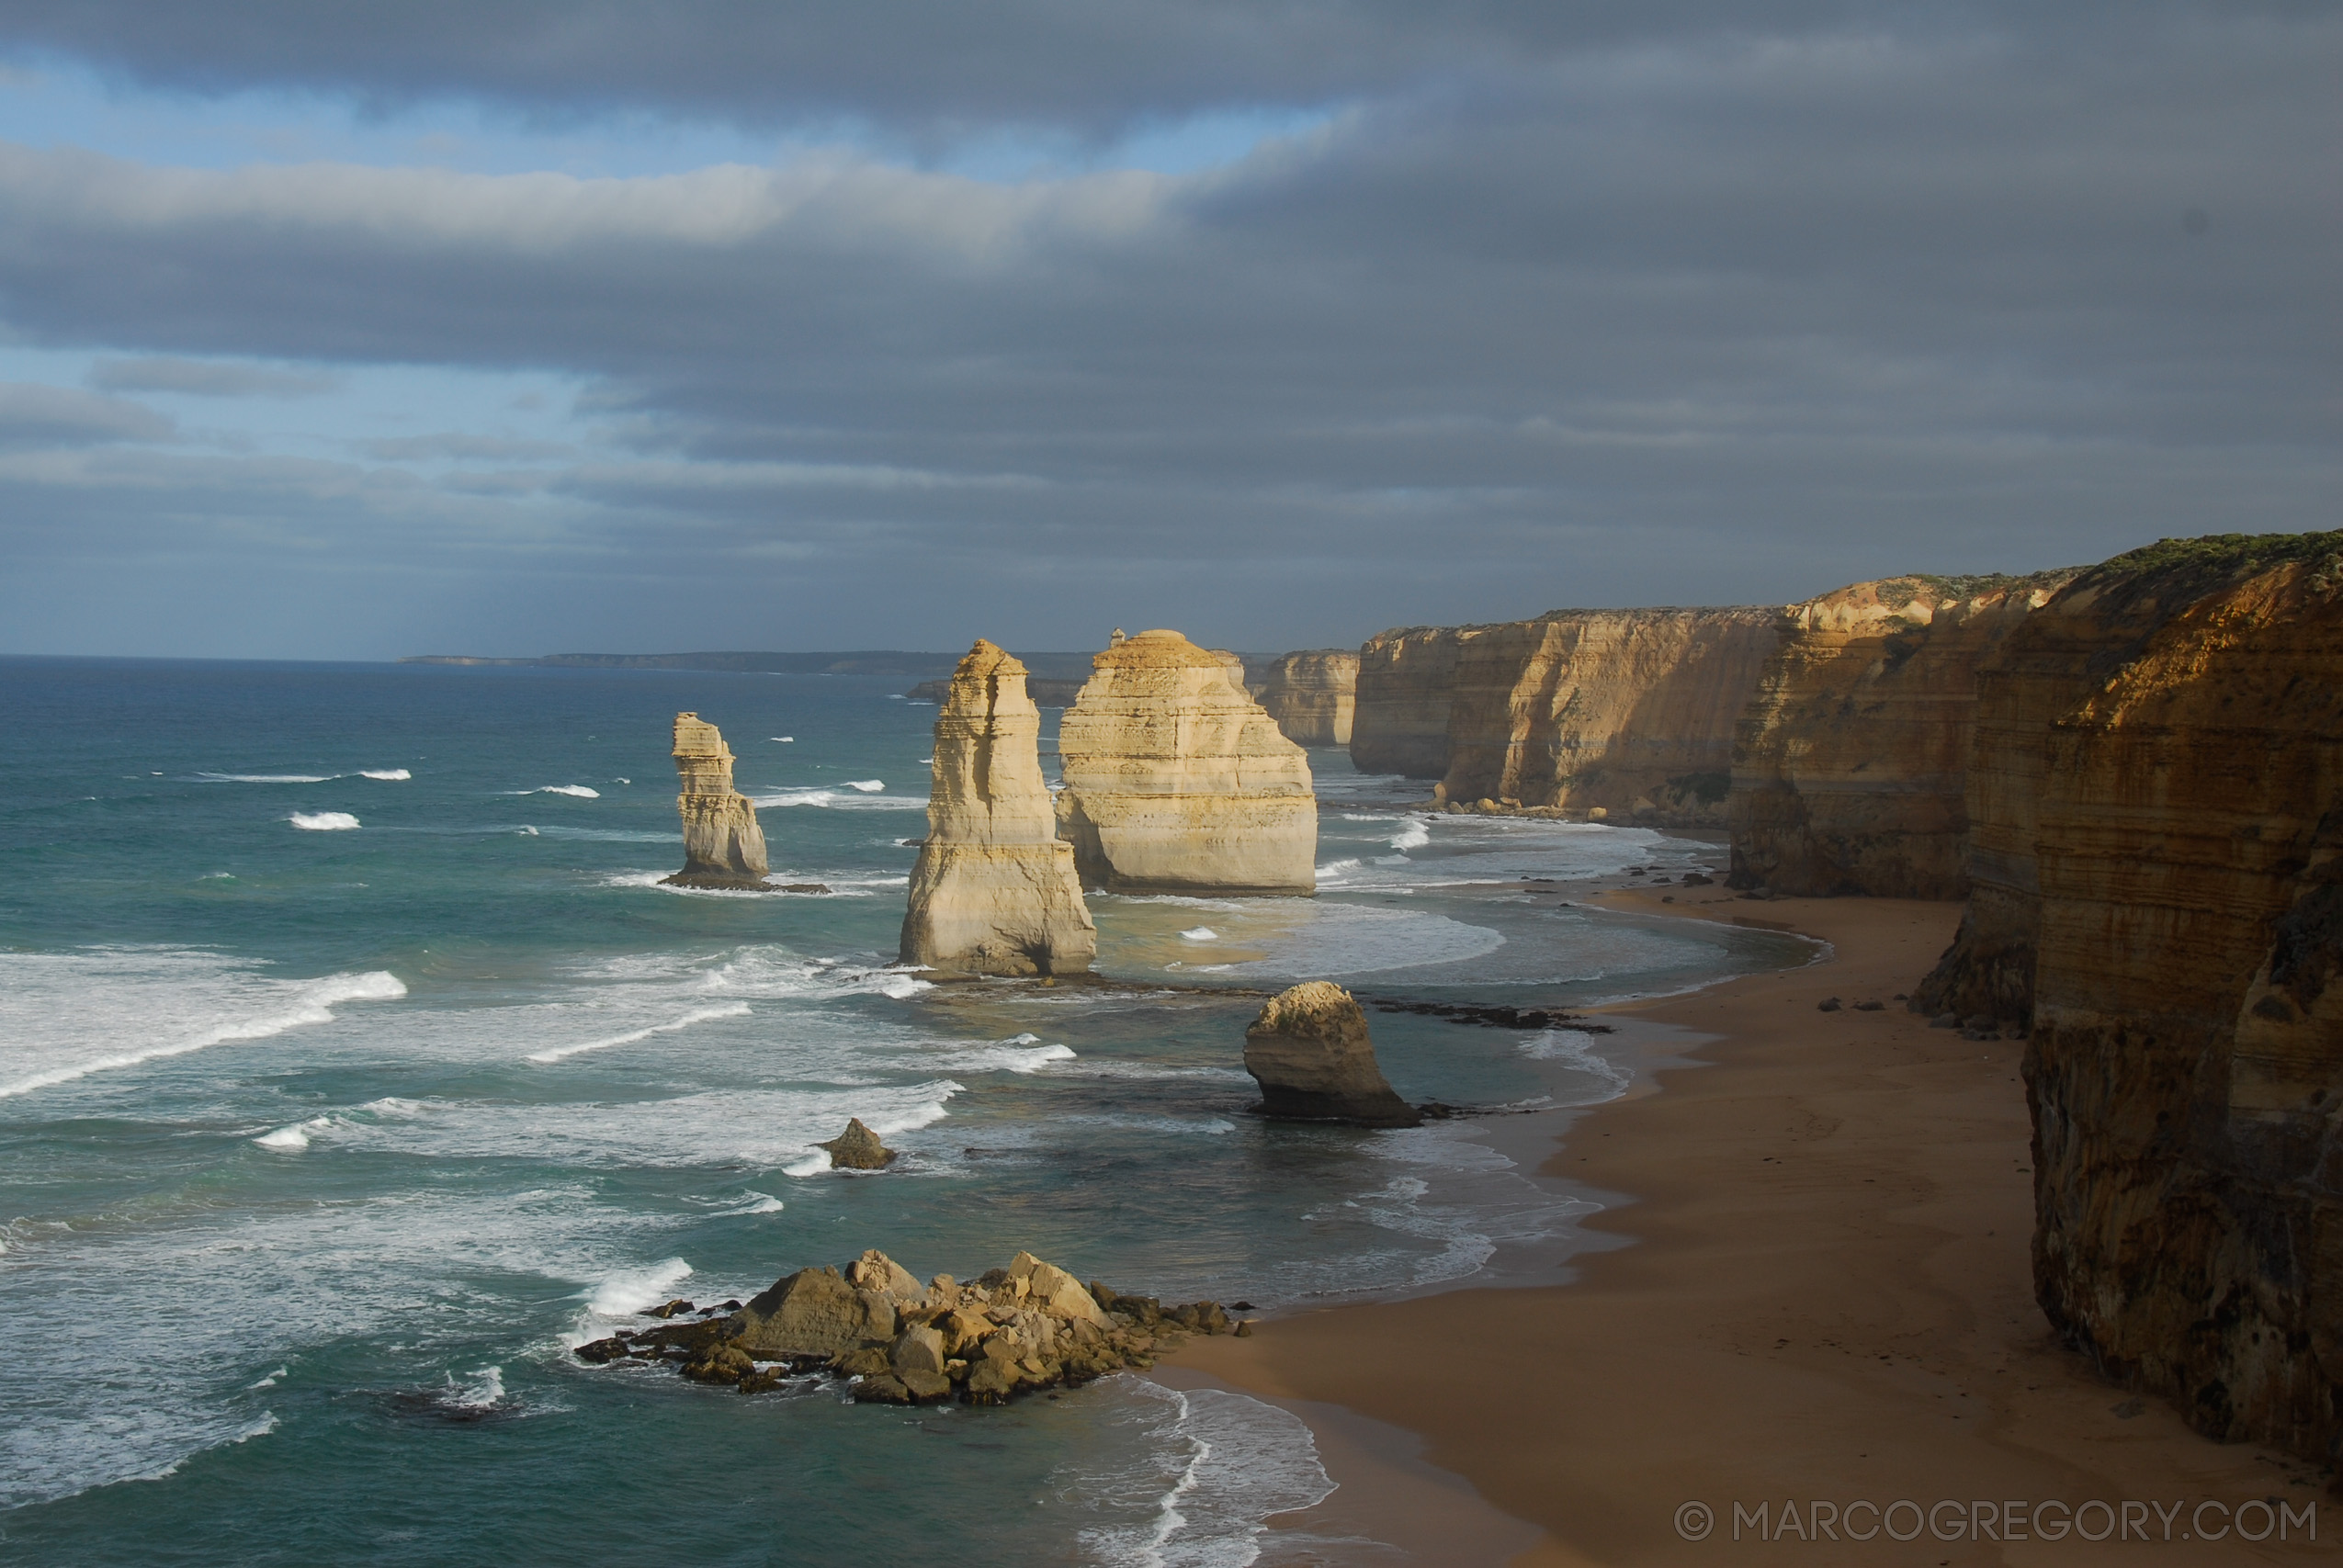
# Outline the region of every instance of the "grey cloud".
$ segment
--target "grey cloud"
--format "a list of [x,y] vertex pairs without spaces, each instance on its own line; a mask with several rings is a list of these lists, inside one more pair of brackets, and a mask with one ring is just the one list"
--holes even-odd
[[338,378],[324,374],[165,356],[101,360],[90,369],[89,383],[102,391],[158,392],[213,397],[300,398],[320,395],[334,389]]
[[[1179,178],[1122,172],[998,186],[849,157],[609,182],[316,166],[205,173],[0,147],[0,310],[32,341],[158,354],[557,368],[582,377],[594,453],[527,470],[370,494],[380,559],[539,551],[538,581],[639,628],[690,596],[624,598],[629,577],[722,581],[700,630],[755,646],[788,605],[791,642],[998,635],[1062,644],[1099,602],[1228,644],[1350,641],[1391,622],[1524,615],[1558,604],[1788,599],[1863,574],[2060,565],[2172,533],[2319,525],[2343,491],[2332,382],[2343,223],[2329,197],[2343,25],[2269,6],[2231,26],[2205,7],[2165,6],[2028,30],[2001,18],[1754,40],[1730,25],[1681,43],[1634,31],[1404,86],[1228,169]],[[419,462],[448,449],[391,446],[374,457]]]
[[435,461],[535,462],[578,457],[578,450],[572,444],[483,436],[454,432],[411,437],[368,439],[357,443],[357,449],[368,457],[386,461]]
[[94,396],[74,389],[40,384],[0,383],[0,451],[39,447],[77,447],[108,443],[167,441],[175,436],[174,423],[142,405],[124,400]]
[[381,107],[436,98],[470,97],[541,116],[581,117],[617,107],[760,125],[801,125],[845,118],[923,135],[988,126],[1060,128],[1093,137],[1205,109],[1335,103],[1387,93],[1407,84],[1597,50],[1708,38],[1871,37],[1886,30],[1962,34],[2002,28],[2107,39],[2173,16],[2281,20],[2318,14],[2317,0],[2172,0],[2046,6],[2017,0],[1976,0],[1927,6],[1849,0],[1013,0],[980,6],[918,0],[844,0],[778,6],[761,0],[614,0],[588,7],[560,0],[504,0],[487,6],[419,0],[326,7],[299,0],[231,0],[195,8],[161,0],[14,0],[0,11],[0,43],[26,58],[71,58],[149,85],[210,94],[258,87],[340,92]]

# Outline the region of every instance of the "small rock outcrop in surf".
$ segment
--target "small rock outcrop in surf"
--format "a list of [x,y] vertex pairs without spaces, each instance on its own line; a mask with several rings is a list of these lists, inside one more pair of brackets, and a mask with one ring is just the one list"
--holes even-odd
[[901,962],[968,974],[1053,976],[1085,972],[1095,953],[1096,930],[1083,902],[1072,847],[1058,839],[1052,804],[1038,761],[1039,711],[1027,694],[1025,667],[1000,648],[980,638],[958,666],[936,716],[929,827],[911,875],[900,949]]
[[857,1118],[850,1118],[847,1127],[838,1138],[815,1145],[829,1153],[833,1168],[873,1170],[883,1168],[896,1158],[896,1152],[887,1149],[878,1136]]
[[1263,1114],[1283,1119],[1341,1122],[1375,1127],[1412,1127],[1421,1124],[1421,1113],[1400,1099],[1383,1076],[1375,1056],[1364,1013],[1347,991],[1328,981],[1298,984],[1271,999],[1247,1032],[1243,1065],[1262,1089]]
[[769,868],[765,843],[751,803],[732,787],[733,757],[717,727],[686,711],[675,717],[673,753],[680,776],[679,807],[687,860],[684,870],[663,880],[667,885],[695,888],[769,890],[764,879]]
[[1198,647],[1176,631],[1150,629],[1115,643],[1094,657],[1094,673],[1060,725],[1065,788],[1058,803],[1058,833],[1071,843],[1083,885],[1116,891],[1307,894],[1315,891],[1317,807],[1307,757],[1244,691],[1240,660]]

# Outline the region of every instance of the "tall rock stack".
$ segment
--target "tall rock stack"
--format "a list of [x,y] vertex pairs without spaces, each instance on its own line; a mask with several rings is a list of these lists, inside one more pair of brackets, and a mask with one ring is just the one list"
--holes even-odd
[[1094,673],[1061,722],[1060,743],[1065,787],[1058,804],[1058,834],[1071,844],[1083,884],[1120,891],[1303,894],[1314,893],[1317,809],[1307,757],[1243,691],[1239,673],[1174,630],[1153,630],[1126,638],[1094,657]]
[[1363,773],[1396,773],[1423,779],[1442,779],[1449,770],[1449,726],[1455,672],[1462,648],[1488,628],[1421,626],[1390,629],[1370,639],[1359,649],[1350,748],[1353,762]]
[[1968,798],[1972,899],[1954,945],[1918,991],[1924,1008],[2029,1026],[2024,1073],[2034,1127],[2035,1292],[2053,1325],[2118,1378],[2170,1397],[2197,1428],[2220,1439],[2271,1441],[2324,1461],[2343,1443],[2343,534],[2171,540],[2092,568],[2019,626],[1981,676]]
[[1727,815],[1732,832],[1732,885],[1800,895],[1956,898],[1965,895],[1966,783],[1980,670],[2014,628],[2076,575],[2072,570],[2021,577],[1905,577],[1859,583],[1790,607],[1780,617],[1781,642],[1739,722]]
[[1028,695],[1024,665],[995,645],[979,639],[957,667],[936,716],[928,832],[914,867],[900,942],[902,962],[967,974],[1058,976],[1087,971],[1095,954],[1095,927],[1083,903],[1072,848],[1057,839],[1052,803],[1038,763],[1039,712]]
[[1286,738],[1302,746],[1348,746],[1352,740],[1359,654],[1349,649],[1320,649],[1285,653],[1268,667],[1257,699]]
[[719,889],[764,889],[768,864],[766,846],[751,803],[732,787],[733,757],[716,726],[699,719],[695,713],[684,712],[674,717],[673,754],[680,775],[679,807],[686,856],[686,867],[663,881],[676,886]]
[[1684,827],[1722,823],[1736,720],[1775,646],[1774,611],[1733,607],[1555,612],[1534,620],[1472,628],[1458,644],[1451,687],[1444,799],[1602,812],[1612,818]]

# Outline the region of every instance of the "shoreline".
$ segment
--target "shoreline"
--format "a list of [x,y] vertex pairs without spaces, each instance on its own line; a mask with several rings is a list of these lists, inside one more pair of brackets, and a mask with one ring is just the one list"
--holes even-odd
[[[1962,905],[1896,900],[1778,898],[1757,908],[1716,890],[1619,890],[1590,896],[1597,907],[1789,930],[1831,944],[1829,956],[1800,969],[1738,976],[1694,991],[1591,1010],[1660,1054],[1647,1085],[1578,1113],[1539,1174],[1627,1199],[1577,1224],[1613,1244],[1577,1249],[1571,1283],[1502,1287],[1479,1277],[1432,1294],[1300,1312],[1261,1322],[1250,1338],[1194,1341],[1158,1372],[1206,1379],[1291,1408],[1321,1432],[1338,1427],[1326,1407],[1413,1439],[1320,1442],[1338,1491],[1330,1503],[1272,1521],[1303,1547],[1345,1495],[1411,1496],[1411,1539],[1477,1542],[1478,1560],[1538,1564],[1687,1561],[2011,1562],[2098,1561],[2142,1542],[1970,1539],[1869,1541],[1731,1539],[1732,1506],[1874,1502],[2123,1502],[2317,1505],[2318,1532],[2330,1551],[2343,1526],[2313,1466],[2252,1444],[2221,1446],[2197,1436],[2162,1402],[2127,1393],[2055,1341],[2032,1299],[2030,1126],[2018,1072],[2022,1042],[1974,1043],[1928,1026],[1898,1003],[1949,942]],[[2148,1513],[2160,1558],[2185,1562],[2293,1562],[2318,1544],[2189,1540],[2186,1509],[2167,1536]],[[1677,1531],[1677,1509],[1695,1500],[1716,1510],[1716,1533],[1695,1545]],[[1534,1544],[1516,1548],[1488,1515],[1529,1526]],[[1424,1562],[1473,1560],[1423,1550],[1391,1542]]]

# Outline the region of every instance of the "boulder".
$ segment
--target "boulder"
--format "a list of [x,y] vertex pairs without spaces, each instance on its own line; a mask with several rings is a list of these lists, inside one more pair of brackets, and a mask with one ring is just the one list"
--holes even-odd
[[847,1127],[837,1139],[815,1145],[830,1153],[832,1168],[865,1169],[882,1169],[896,1157],[895,1152],[886,1148],[877,1134],[856,1118],[851,1118]]
[[1379,1071],[1364,1013],[1351,995],[1332,983],[1320,981],[1298,985],[1273,998],[1246,1033],[1245,1067],[1262,1088],[1263,1114],[1284,1119],[1342,1122],[1374,1127],[1412,1127],[1421,1123],[1421,1112],[1399,1099]]
[[786,1277],[750,1301],[727,1323],[736,1330],[731,1338],[744,1351],[758,1358],[833,1356],[871,1342],[892,1339],[897,1323],[892,1301],[878,1292],[858,1290],[832,1269],[806,1269]]
[[909,1328],[896,1340],[891,1356],[892,1370],[900,1376],[911,1373],[944,1374],[947,1356],[945,1337],[931,1325]]
[[909,1303],[922,1295],[922,1288],[914,1276],[877,1249],[868,1249],[846,1268],[844,1274],[846,1280],[859,1289],[874,1290]]
[[1026,1252],[1019,1252],[1007,1269],[1011,1280],[1023,1280],[1026,1287],[1025,1300],[1036,1309],[1060,1319],[1104,1325],[1104,1314],[1090,1293],[1073,1275]]

